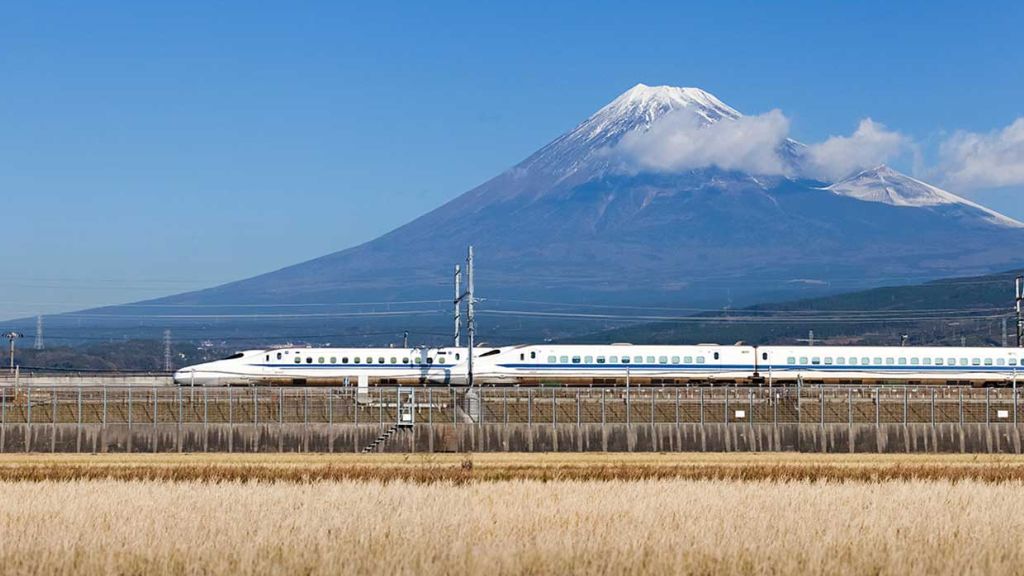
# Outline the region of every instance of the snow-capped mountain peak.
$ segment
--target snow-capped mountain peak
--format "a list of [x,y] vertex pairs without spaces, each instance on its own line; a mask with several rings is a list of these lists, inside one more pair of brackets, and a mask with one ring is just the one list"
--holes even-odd
[[825,189],[837,195],[849,197],[868,202],[875,202],[904,207],[929,207],[945,205],[961,205],[981,211],[984,218],[995,224],[1011,227],[1024,227],[1023,223],[949,192],[898,172],[883,163],[875,168],[862,171],[827,187]]
[[620,141],[623,136],[631,132],[648,130],[654,122],[671,113],[683,111],[694,114],[701,124],[708,125],[724,119],[737,119],[743,115],[705,90],[692,87],[652,86],[637,84],[600,109],[570,131],[544,147],[517,168],[525,170],[537,170],[563,178],[583,173],[588,175],[605,170],[612,164],[605,152]]
[[638,117],[646,119],[648,123],[669,112],[684,109],[689,110],[702,117],[709,123],[725,118],[739,118],[741,114],[711,94],[699,88],[692,87],[650,86],[640,83],[618,97],[589,118],[585,124],[594,119],[627,118],[635,119]]

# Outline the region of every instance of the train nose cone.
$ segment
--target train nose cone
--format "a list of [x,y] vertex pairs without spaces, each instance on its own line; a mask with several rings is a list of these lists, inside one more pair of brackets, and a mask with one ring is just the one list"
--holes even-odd
[[194,375],[194,370],[187,368],[174,372],[173,376],[173,380],[174,384],[179,385],[187,385],[192,383],[191,381]]

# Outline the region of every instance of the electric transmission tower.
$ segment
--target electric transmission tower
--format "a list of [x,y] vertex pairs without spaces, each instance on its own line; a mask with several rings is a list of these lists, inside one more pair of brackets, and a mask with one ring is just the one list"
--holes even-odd
[[165,329],[163,336],[164,350],[164,372],[171,372],[173,367],[172,365],[171,348],[171,332],[169,329]]
[[38,314],[36,321],[36,330],[34,346],[34,350],[44,350],[43,329],[43,316]]

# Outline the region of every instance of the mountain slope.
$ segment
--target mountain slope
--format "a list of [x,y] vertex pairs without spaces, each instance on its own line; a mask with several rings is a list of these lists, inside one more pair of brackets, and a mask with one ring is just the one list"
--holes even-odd
[[[478,293],[496,299],[569,297],[591,302],[682,302],[715,304],[762,301],[1013,268],[1021,260],[1024,231],[1016,221],[883,167],[834,184],[783,176],[750,174],[711,167],[668,173],[635,170],[615,155],[615,145],[629,134],[642,133],[671,115],[690,114],[702,127],[737,120],[741,114],[702,89],[637,86],[511,169],[416,220],[365,244],[257,277],[206,290],[158,300],[156,304],[311,303],[449,296],[451,264],[461,260],[468,243],[478,248]],[[799,163],[802,145],[787,139],[780,147],[788,162]]]
[[895,206],[914,207],[932,207],[936,206],[957,207],[976,217],[997,225],[1018,228],[1024,227],[1022,223],[951,193],[902,174],[885,165],[881,165],[849,177],[826,188],[835,194],[870,202],[878,202]]
[[912,345],[960,345],[962,341],[970,345],[997,346],[1002,344],[1003,319],[1007,320],[1007,345],[1015,346],[1015,329],[1013,315],[1013,295],[1014,277],[1020,272],[1006,272],[994,275],[938,280],[922,284],[879,288],[824,297],[697,314],[684,321],[643,323],[572,337],[572,341],[600,343],[620,342],[672,344],[703,342],[733,343],[740,340],[754,344],[784,344],[805,343],[810,330],[820,344],[898,345],[905,334]]

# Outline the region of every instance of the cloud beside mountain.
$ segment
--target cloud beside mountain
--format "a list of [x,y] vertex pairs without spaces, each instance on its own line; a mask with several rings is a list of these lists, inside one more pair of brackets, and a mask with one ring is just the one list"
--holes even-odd
[[617,146],[617,152],[625,156],[630,164],[638,168],[669,172],[709,167],[759,174],[775,175],[791,172],[786,160],[778,153],[789,132],[789,120],[777,109],[761,115],[742,116],[733,120],[705,124],[698,115],[687,110],[680,110],[667,115],[644,132],[632,132],[625,135]]
[[940,147],[940,166],[943,179],[948,185],[968,189],[981,189],[1024,185],[1024,116],[1000,130],[985,134],[959,131],[943,142]]
[[[811,178],[827,182],[835,182],[863,170],[911,156],[919,161],[920,147],[911,137],[870,118],[862,118],[853,134],[831,136],[823,142],[801,145],[789,139],[790,121],[779,109],[757,115],[729,117],[720,122],[709,122],[697,111],[685,108],[675,110],[651,123],[648,129],[628,133],[609,151],[623,160],[630,169],[672,173],[703,168],[716,168],[753,174]],[[986,134],[959,131],[940,143],[938,163],[928,171],[948,186],[968,190],[1024,185],[1024,118],[1020,118],[1001,130]]]
[[803,169],[805,174],[826,181],[836,181],[862,169],[890,162],[911,150],[913,144],[910,138],[898,132],[887,129],[885,125],[874,121],[870,117],[861,120],[855,132],[849,136],[831,136],[823,142],[808,146]]

